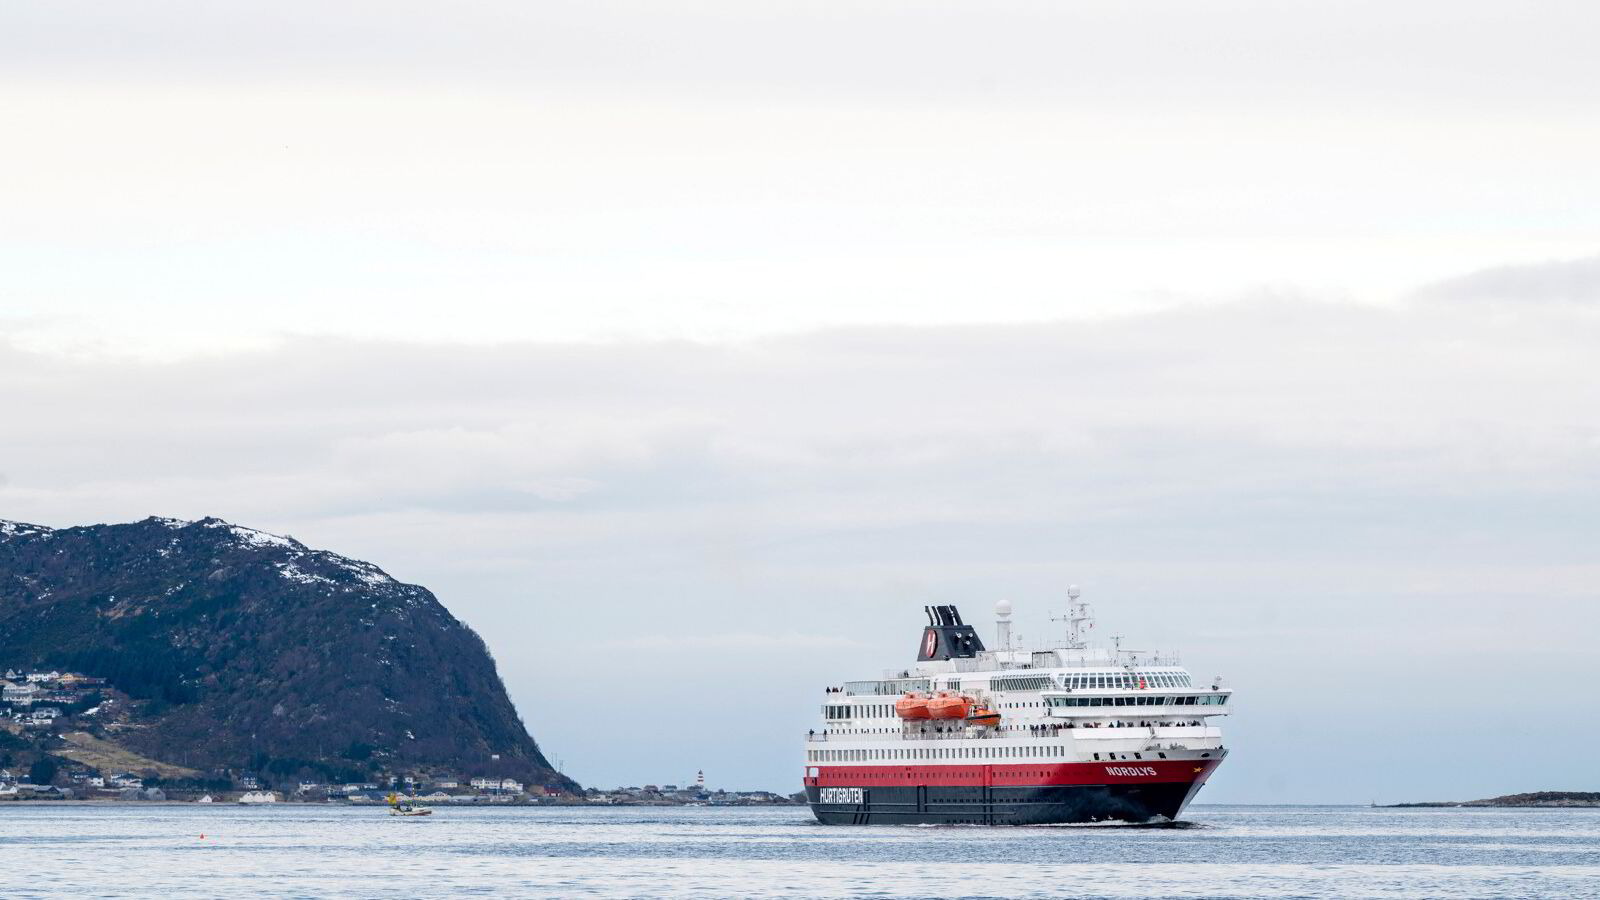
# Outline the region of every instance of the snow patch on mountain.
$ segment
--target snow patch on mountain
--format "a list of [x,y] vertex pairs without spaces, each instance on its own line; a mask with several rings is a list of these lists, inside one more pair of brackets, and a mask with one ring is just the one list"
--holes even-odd
[[207,519],[197,523],[205,527],[226,529],[239,543],[256,548],[303,549],[303,545],[291,538],[231,524],[219,519]]
[[373,564],[332,554],[326,554],[334,564],[352,574],[359,580],[370,585],[384,585],[398,583]]
[[8,520],[0,520],[0,536],[9,537],[33,535],[50,533],[52,529],[42,526]]
[[275,564],[281,576],[288,580],[304,584],[336,584],[334,580],[325,576],[315,574],[303,571],[294,561]]

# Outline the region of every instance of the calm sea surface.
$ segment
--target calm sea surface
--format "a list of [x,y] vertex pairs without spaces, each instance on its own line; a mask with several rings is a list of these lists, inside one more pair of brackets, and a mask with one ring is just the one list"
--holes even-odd
[[442,809],[429,819],[392,819],[380,808],[95,805],[0,805],[0,895],[7,897],[443,897],[450,896],[933,897],[1600,897],[1600,810],[1392,810],[1363,808],[1202,806],[1190,808],[1188,827],[829,827],[816,825],[805,809]]

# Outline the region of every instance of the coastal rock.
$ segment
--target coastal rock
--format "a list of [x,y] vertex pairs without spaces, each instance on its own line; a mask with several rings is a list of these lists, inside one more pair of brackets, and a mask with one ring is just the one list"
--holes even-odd
[[189,521],[152,517],[136,523],[54,529],[0,520],[0,667],[70,671],[100,678],[139,701],[140,719],[114,736],[119,743],[147,756],[198,769],[246,770],[279,777],[352,778],[379,771],[502,775],[563,792],[577,786],[553,771],[516,713],[482,638],[448,612],[426,588],[397,581],[377,566],[213,518]]
[[1421,802],[1393,804],[1393,808],[1456,808],[1460,807],[1527,808],[1591,808],[1600,807],[1600,792],[1544,791],[1509,795],[1492,798],[1460,802]]

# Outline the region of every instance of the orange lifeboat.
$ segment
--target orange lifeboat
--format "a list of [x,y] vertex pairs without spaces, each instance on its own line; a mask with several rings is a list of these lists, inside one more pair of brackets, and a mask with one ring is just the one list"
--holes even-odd
[[930,718],[929,699],[925,696],[910,692],[906,692],[895,704],[895,709],[898,716],[903,719],[926,719]]
[[947,692],[941,692],[928,702],[929,716],[934,719],[961,719],[967,717],[972,707],[972,699],[966,696]]
[[979,726],[996,726],[1000,723],[1001,717],[999,713],[988,709],[980,709],[974,709],[967,719],[968,724]]

